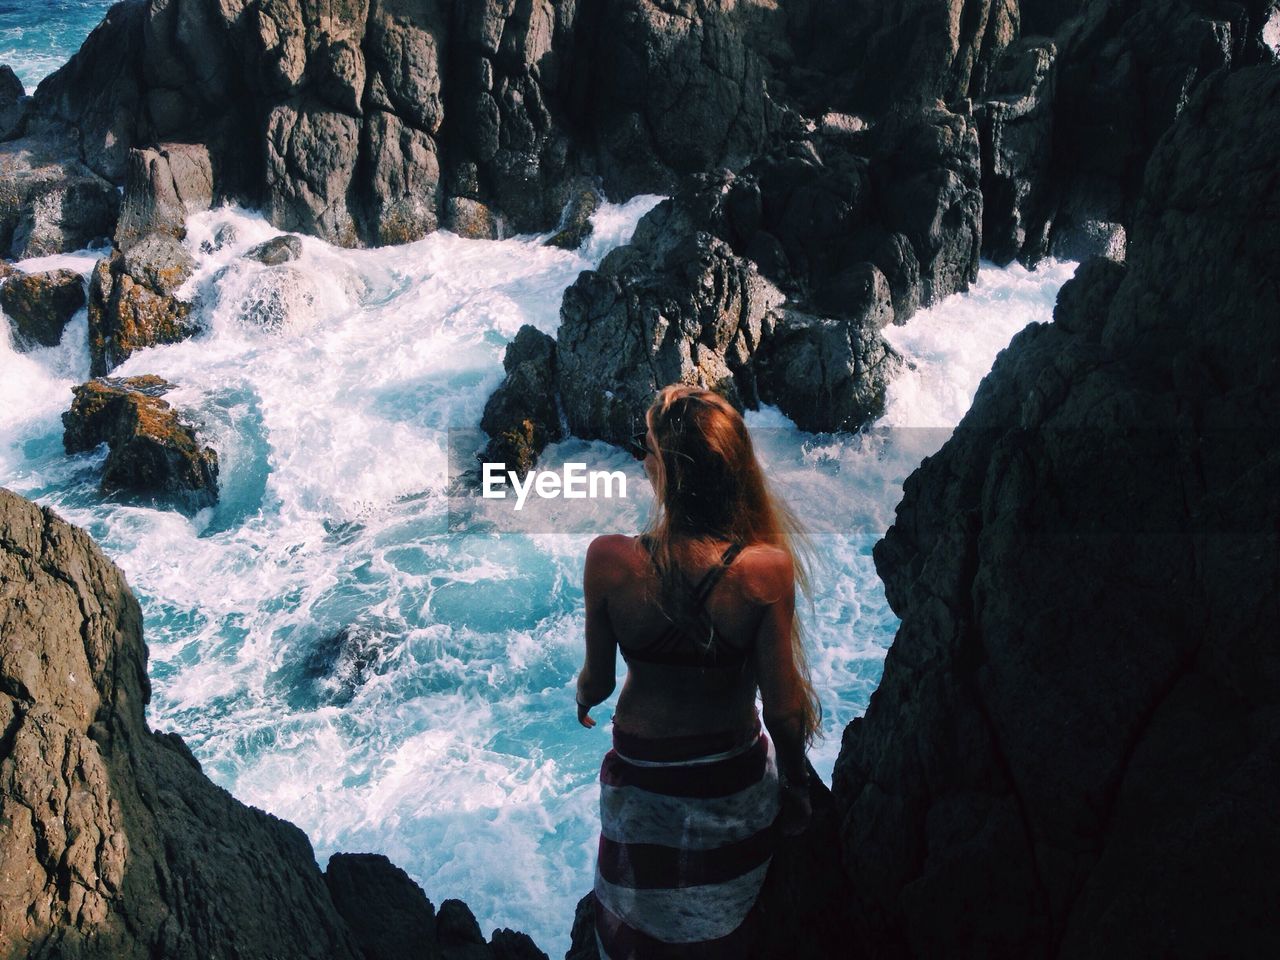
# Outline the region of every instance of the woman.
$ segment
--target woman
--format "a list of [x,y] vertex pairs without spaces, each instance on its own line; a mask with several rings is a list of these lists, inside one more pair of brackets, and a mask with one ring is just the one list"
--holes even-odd
[[[614,717],[613,745],[601,768],[601,833],[594,892],[597,935],[603,959],[742,956],[748,953],[755,905],[778,831],[797,834],[810,816],[805,748],[818,726],[819,708],[808,677],[795,610],[795,585],[808,586],[793,552],[791,515],[770,496],[743,420],[729,403],[709,390],[669,385],[646,412],[645,466],[659,502],[654,521],[644,537],[602,536],[591,543],[585,565],[586,657],[577,685],[578,719],[586,728],[596,725],[588,711],[610,695],[615,685],[615,654],[620,650],[629,667]],[[768,735],[762,732],[755,705],[758,690]]]

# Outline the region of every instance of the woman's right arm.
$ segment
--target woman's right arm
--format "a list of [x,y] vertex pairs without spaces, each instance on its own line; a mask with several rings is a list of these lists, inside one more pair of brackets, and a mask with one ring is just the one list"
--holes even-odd
[[779,772],[784,792],[784,814],[791,822],[789,832],[798,832],[808,815],[808,768],[805,756],[806,693],[793,652],[792,627],[795,609],[795,581],[791,559],[783,550],[772,550],[761,564],[757,580],[759,597],[766,604],[756,636],[754,650],[756,672],[763,708],[763,720],[775,747]]

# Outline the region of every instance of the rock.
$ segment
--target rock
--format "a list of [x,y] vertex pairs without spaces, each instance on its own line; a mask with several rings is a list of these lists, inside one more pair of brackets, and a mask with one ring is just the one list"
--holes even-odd
[[171,144],[152,148],[129,150],[123,202],[114,236],[115,246],[127,251],[134,243],[151,234],[166,234],[180,240],[186,236],[186,216],[211,208],[215,199],[212,163],[207,146],[200,144]]
[[556,341],[528,324],[522,326],[506,349],[503,363],[506,376],[503,382],[487,401],[480,426],[492,438],[478,458],[483,462],[503,463],[505,471],[515,471],[522,480],[534,465],[538,454],[547,444],[563,438],[556,398]]
[[855,430],[883,414],[888,381],[901,365],[900,359],[878,333],[878,326],[839,319],[817,317],[789,310],[782,313],[756,359],[761,401],[775,404],[802,429],[810,431]]
[[0,305],[9,318],[19,349],[29,349],[38,346],[55,346],[60,342],[64,326],[86,303],[84,281],[78,272],[66,269],[27,274],[17,272],[5,279],[0,289]]
[[980,151],[977,127],[971,117],[933,106],[914,113],[894,113],[877,125],[870,171],[885,232],[902,234],[910,243],[918,264],[921,306],[931,306],[952,293],[965,291],[976,278],[980,251],[983,200],[980,187]]
[[1101,0],[1080,7],[1076,18],[1063,21],[1072,4],[1024,4],[1024,14],[1042,22],[1063,24],[1052,42],[1030,39],[1011,45],[993,73],[985,102],[978,105],[984,136],[984,188],[990,207],[985,245],[989,254],[1001,264],[1015,257],[1031,264],[1047,254],[1074,258],[1092,255],[1122,256],[1124,230],[1132,221],[1146,163],[1160,137],[1185,107],[1192,91],[1216,70],[1272,61],[1261,36],[1269,7],[1258,0],[1226,7],[1208,0],[1183,0],[1157,5],[1133,4],[1123,0]]
[[191,318],[192,304],[173,297],[173,293],[189,276],[195,262],[176,241],[164,235],[156,234],[135,245],[127,254],[115,253],[96,264],[89,285],[89,343],[92,375],[101,377],[138,350],[154,345],[180,342],[198,332],[200,326]]
[[548,955],[538,948],[532,938],[525,933],[503,928],[493,931],[489,942],[490,954],[493,960],[549,960]]
[[858,942],[873,954],[932,956],[964,946],[970,955],[1142,956],[1199,957],[1218,949],[1225,928],[1240,953],[1267,957],[1280,949],[1280,931],[1270,918],[1279,896],[1280,827],[1270,815],[1280,784],[1280,602],[1273,583],[1280,566],[1280,469],[1272,411],[1280,400],[1280,296],[1274,254],[1280,233],[1280,73],[1261,66],[1204,79],[1152,154],[1129,234],[1127,265],[1091,260],[1062,291],[1054,324],[1031,324],[1001,353],[952,438],[907,479],[894,524],[873,552],[890,604],[903,620],[866,714],[846,729],[833,783]]
[[366,190],[364,234],[372,244],[380,245],[409,243],[435,230],[439,224],[440,168],[434,140],[427,134],[404,123],[394,114],[375,111],[364,124],[362,152],[368,159],[370,175]]
[[[1013,261],[1028,245],[1029,223],[1047,201],[1043,195],[1049,189],[1048,170],[1052,149],[1054,68],[1059,51],[1052,41],[1033,37],[1012,43],[997,62],[990,83],[992,98],[974,108],[981,139],[983,212],[983,253],[1001,265]],[[1042,236],[1030,240],[1031,247],[1044,248],[1045,242]]]
[[25,129],[26,121],[30,106],[30,98],[26,96],[24,87],[12,69],[7,65],[0,65],[0,141],[7,141],[22,135]]
[[267,122],[267,213],[273,223],[287,230],[300,230],[340,246],[354,246],[358,244],[357,226],[348,202],[348,195],[358,156],[359,124],[355,118],[312,100],[294,100],[276,107],[270,112]]
[[302,677],[307,682],[304,688],[305,698],[318,698],[326,702],[341,705],[348,703],[382,661],[387,649],[386,637],[382,632],[358,625],[351,625],[322,638],[309,650],[301,668]]
[[5,638],[0,653],[0,819],[0,857],[5,865],[7,906],[0,920],[0,942],[11,955],[134,960],[160,956],[190,960],[233,952],[239,957],[356,960],[363,954],[332,904],[306,836],[293,825],[239,802],[200,772],[176,734],[156,734],[148,728],[144,712],[151,695],[141,611],[123,576],[83,531],[8,491],[0,490],[0,620]]
[[301,239],[294,235],[284,235],[261,242],[248,250],[243,256],[247,259],[255,260],[268,266],[277,266],[298,259],[302,253],[302,246]]
[[193,275],[196,265],[194,259],[174,237],[163,234],[149,234],[123,253],[123,269],[131,277],[162,295],[172,295]]
[[434,906],[421,889],[405,872],[382,855],[337,853],[330,857],[323,877],[337,911],[348,924],[366,960],[398,960],[411,957],[438,957],[436,912]]
[[470,239],[497,239],[500,235],[500,227],[491,210],[481,202],[463,197],[450,197],[446,205],[446,227],[459,236]]
[[105,494],[119,490],[141,494],[175,494],[188,506],[203,507],[217,502],[218,456],[212,448],[200,446],[193,428],[185,424],[161,396],[173,386],[157,376],[147,376],[122,379],[96,379],[74,388],[75,399],[70,410],[64,415],[64,447],[68,454],[90,450],[105,442],[111,448],[103,468],[102,489]]
[[598,165],[609,196],[627,197],[638,193],[672,193],[683,176],[726,167],[738,167],[767,146],[771,133],[783,124],[783,111],[767,92],[769,65],[759,49],[765,35],[785,34],[785,24],[754,5],[685,5],[676,16],[658,4],[633,0],[601,4],[577,24],[577,35],[587,48],[574,81],[574,105],[581,104],[580,124],[595,133]]
[[311,274],[293,265],[286,263],[258,271],[236,305],[237,317],[243,324],[275,334],[305,331],[313,326],[317,318],[318,305],[323,295],[322,291]]
[[65,159],[70,151],[66,141],[29,137],[0,143],[0,250],[14,259],[42,256],[85,248],[105,240],[113,232],[120,196],[109,183],[75,160]]
[[437,920],[437,936],[442,945],[472,944],[482,944],[486,942],[474,916],[465,903],[456,899],[449,899],[442,902]]
[[1096,256],[1118,261],[1125,260],[1127,242],[1125,228],[1121,223],[1086,220],[1080,223],[1058,222],[1055,226],[1050,251],[1051,255],[1060,259],[1083,261]]
[[577,250],[591,234],[593,229],[591,218],[600,206],[600,195],[591,184],[582,184],[572,192],[556,231],[546,242],[547,245],[569,250]]
[[588,892],[576,905],[571,931],[571,944],[564,960],[600,960],[594,925],[595,924],[594,895]]
[[713,183],[660,204],[640,221],[630,244],[608,254],[597,271],[584,271],[564,295],[556,354],[558,388],[569,430],[576,436],[622,444],[643,427],[643,415],[658,389],[672,382],[690,383],[718,390],[738,405],[758,403],[752,357],[767,334],[785,297],[724,241],[693,227],[701,215],[695,208],[721,192]]
[[874,0],[855,0],[840,5],[814,4],[808,27],[810,49],[801,54],[814,76],[807,84],[816,87],[819,95],[832,98],[831,86],[838,86],[841,105],[855,113],[885,114],[896,107],[926,107],[939,99],[949,104],[982,92],[995,60],[1018,33],[1018,4],[1004,0],[902,0],[888,4]]

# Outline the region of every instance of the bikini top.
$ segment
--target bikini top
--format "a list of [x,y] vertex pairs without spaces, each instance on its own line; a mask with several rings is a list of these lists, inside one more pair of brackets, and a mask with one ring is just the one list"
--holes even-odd
[[[641,662],[707,668],[741,668],[751,654],[750,647],[739,647],[725,640],[716,628],[705,606],[707,598],[743,547],[735,542],[724,551],[718,563],[710,568],[694,590],[692,612],[698,626],[697,633],[673,621],[657,638],[641,647],[628,648],[619,643],[619,648],[626,663]],[[641,541],[650,552],[650,558],[654,561],[652,545],[647,538],[641,536]]]

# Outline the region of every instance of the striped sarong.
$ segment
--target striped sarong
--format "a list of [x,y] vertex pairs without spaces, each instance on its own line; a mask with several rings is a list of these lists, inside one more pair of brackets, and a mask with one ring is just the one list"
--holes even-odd
[[779,804],[777,771],[772,743],[757,723],[756,730],[694,737],[642,738],[614,729],[613,745],[601,765],[601,831],[594,887],[595,926],[601,960],[666,960],[747,956],[750,948],[755,904],[773,853]]

